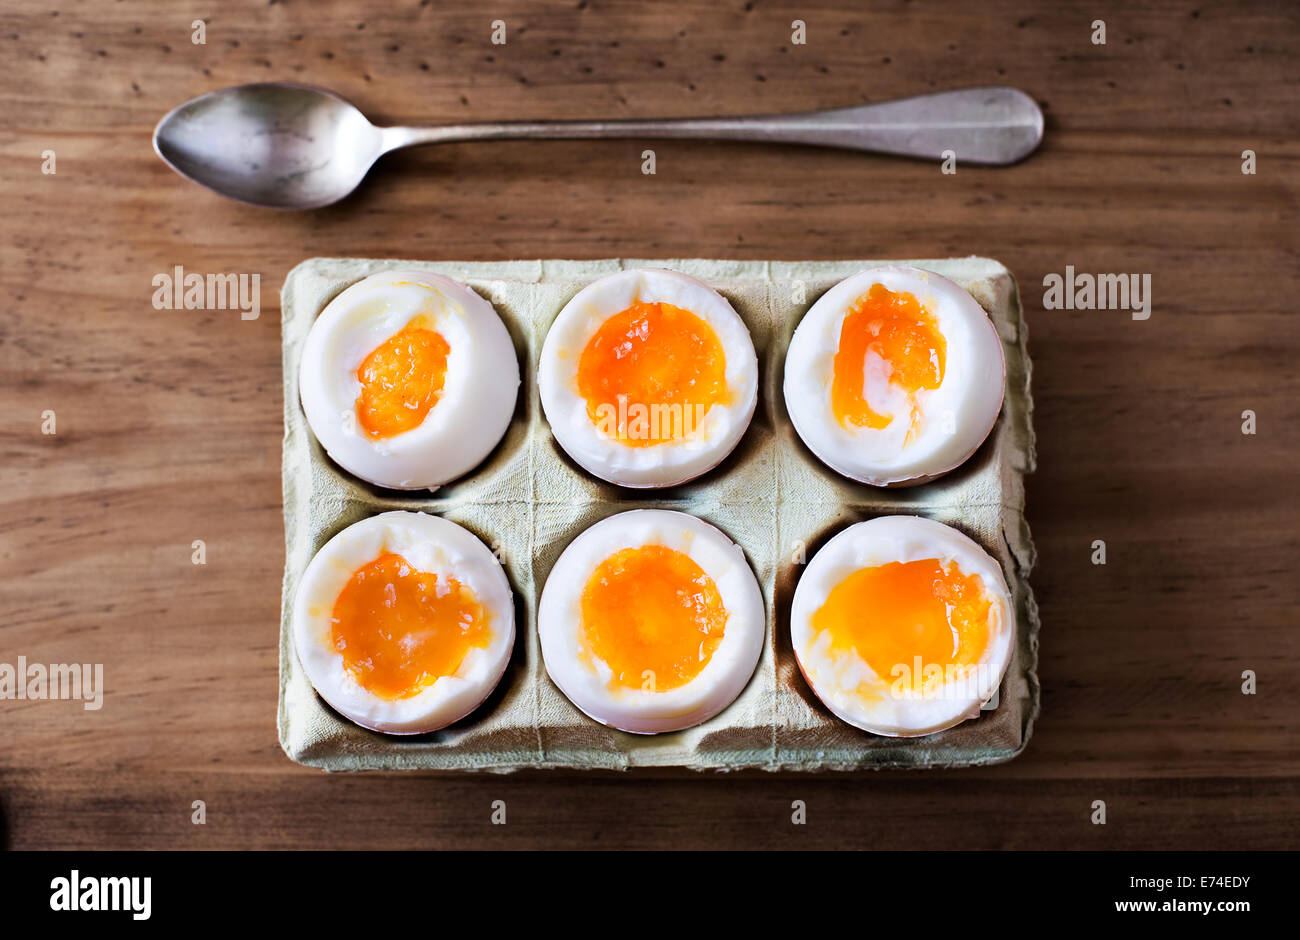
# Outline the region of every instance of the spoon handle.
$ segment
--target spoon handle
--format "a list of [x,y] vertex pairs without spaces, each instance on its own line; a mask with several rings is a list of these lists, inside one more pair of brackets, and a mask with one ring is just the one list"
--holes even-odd
[[1034,100],[1021,91],[1006,87],[983,87],[925,95],[856,107],[777,115],[680,119],[514,122],[449,125],[428,128],[392,127],[382,128],[384,151],[420,144],[503,139],[671,138],[754,141],[835,147],[941,160],[951,150],[959,163],[1006,165],[1024,158],[1037,148],[1043,133],[1043,114]]

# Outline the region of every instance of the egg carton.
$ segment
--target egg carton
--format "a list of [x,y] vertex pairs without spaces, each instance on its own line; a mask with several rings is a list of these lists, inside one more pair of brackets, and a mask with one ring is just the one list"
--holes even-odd
[[[970,766],[1008,761],[1026,747],[1038,708],[1037,653],[1038,611],[1027,580],[1035,555],[1024,513],[1023,477],[1035,465],[1029,361],[1019,292],[1011,272],[994,260],[973,257],[945,260],[776,262],[691,259],[567,261],[445,262],[314,258],[289,272],[282,293],[285,424],[283,474],[286,557],[281,623],[278,725],[280,743],[291,760],[330,770],[510,771],[537,767],[622,770],[634,767],[676,767],[720,771],[751,768],[796,771]],[[635,508],[666,508],[694,514],[717,526],[742,548],[761,585],[767,610],[767,637],[757,669],[741,695],[719,715],[691,729],[646,737],[598,725],[572,705],[545,673],[536,628],[537,598],[558,555],[574,537],[601,518]],[[891,738],[860,731],[835,718],[809,689],[798,669],[789,636],[789,605],[802,567],[831,536],[857,521],[888,514],[916,514],[954,526],[982,545],[1002,565],[1015,607],[1017,633],[1012,657],[999,691],[975,719],[925,737]],[[397,737],[364,730],[338,715],[315,693],[293,649],[289,615],[299,579],[316,551],[338,531],[366,516],[397,509],[430,512],[465,526],[499,554],[516,596],[516,647],[502,680],[487,701],[468,717],[435,733]],[[904,263],[936,272],[964,286],[990,315],[1005,347],[1007,386],[1003,409],[989,438],[964,465],[941,479],[909,489],[879,489],[846,480],[819,462],[797,437],[786,412],[781,387],[784,353],[799,319],[825,290],[851,273],[888,263]],[[751,330],[760,366],[759,400],[753,422],[736,448],[718,467],[694,481],[663,490],[628,490],[597,480],[578,467],[557,444],[541,411],[536,381],[538,356],[549,325],[568,300],[589,282],[613,272],[636,267],[672,268],[707,282],[728,299]],[[524,368],[516,411],[501,443],[475,471],[435,491],[401,492],[365,484],[334,464],[311,434],[298,398],[300,351],[315,316],[343,289],[371,273],[397,268],[427,271],[463,281],[491,303],[506,323]]]

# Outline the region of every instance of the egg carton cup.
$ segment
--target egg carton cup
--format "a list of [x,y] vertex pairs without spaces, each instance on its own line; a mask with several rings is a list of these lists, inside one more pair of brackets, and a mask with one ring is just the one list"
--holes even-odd
[[[282,291],[284,397],[283,486],[286,550],[281,619],[278,730],[281,746],[295,762],[329,770],[513,771],[523,768],[622,770],[634,767],[682,767],[702,771],[809,771],[972,766],[1008,761],[1026,747],[1038,709],[1037,651],[1038,611],[1027,580],[1035,552],[1024,514],[1023,476],[1035,466],[1026,331],[1016,283],[1009,270],[995,260],[972,257],[945,260],[780,262],[689,259],[568,261],[442,262],[313,258],[290,271]],[[767,611],[767,637],[756,671],[740,696],[719,715],[691,729],[645,737],[596,724],[571,704],[545,673],[536,627],[537,598],[560,552],[583,530],[606,516],[639,507],[691,512],[718,527],[742,548],[761,585]],[[983,546],[1003,567],[1016,610],[1016,643],[998,694],[976,718],[937,734],[911,738],[882,737],[856,729],[834,717],[810,690],[800,673],[790,642],[789,611],[802,566],[832,536],[857,521],[888,514],[917,514],[954,526]],[[290,618],[297,584],[313,555],[336,533],[360,519],[392,509],[433,513],[463,525],[499,553],[515,595],[517,645],[499,686],[473,714],[437,732],[397,738],[365,730],[338,715],[315,693],[294,651]],[[905,263],[941,274],[966,288],[990,315],[1004,344],[1007,385],[1003,409],[989,438],[965,464],[941,479],[909,489],[879,489],[846,480],[819,462],[802,443],[789,420],[781,391],[785,349],[803,314],[826,289],[853,272],[885,264]],[[633,491],[594,479],[562,452],[542,414],[536,381],[538,355],[551,322],[574,293],[598,277],[634,267],[672,268],[709,283],[729,300],[751,330],[760,368],[759,403],[751,425],[734,451],[715,469],[693,481],[663,490]],[[515,413],[502,441],[475,471],[435,491],[401,492],[364,484],[332,462],[310,432],[298,397],[299,356],[312,321],[340,291],[364,277],[390,268],[426,271],[461,280],[490,302],[505,322],[520,357],[523,377]]]

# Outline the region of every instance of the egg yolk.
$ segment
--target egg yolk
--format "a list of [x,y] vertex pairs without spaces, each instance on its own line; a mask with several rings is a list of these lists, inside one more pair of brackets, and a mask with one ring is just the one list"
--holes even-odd
[[714,582],[687,554],[662,546],[650,545],[618,551],[599,564],[585,586],[581,599],[583,653],[599,658],[613,671],[611,685],[650,691],[666,691],[687,684],[705,668],[723,638],[727,612]]
[[838,349],[834,357],[831,405],[833,413],[843,427],[880,429],[890,425],[892,418],[874,411],[864,396],[866,357],[869,352],[875,352],[889,367],[888,381],[908,394],[912,409],[910,435],[916,428],[919,415],[914,396],[922,389],[937,389],[943,381],[946,355],[946,342],[933,315],[911,293],[891,291],[881,284],[875,284],[852,305],[842,324]]
[[486,648],[492,639],[488,617],[472,591],[453,578],[440,579],[438,575],[415,570],[401,555],[387,552],[355,572],[336,600],[332,614],[332,639],[335,649],[343,655],[345,669],[360,685],[379,698],[390,700],[410,698],[444,676],[454,675],[472,648]]
[[883,682],[897,677],[901,666],[914,675],[918,656],[922,667],[971,667],[979,662],[989,642],[991,603],[979,574],[965,575],[953,561],[944,567],[937,558],[905,562],[894,562],[855,571],[833,587],[825,603],[811,616],[813,629],[829,632],[831,653],[837,656],[852,651],[862,658]]
[[417,318],[370,353],[360,365],[356,374],[361,386],[356,402],[357,418],[366,434],[375,439],[389,438],[419,426],[440,398],[444,384],[449,346],[444,337]]
[[711,407],[726,398],[726,362],[722,345],[711,325],[690,311],[665,303],[639,302],[604,321],[581,353],[577,375],[579,392],[587,403],[588,417],[604,434],[630,446],[651,446],[691,436]]

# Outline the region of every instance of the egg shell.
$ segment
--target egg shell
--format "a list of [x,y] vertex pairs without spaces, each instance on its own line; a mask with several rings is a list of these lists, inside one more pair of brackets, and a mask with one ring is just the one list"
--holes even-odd
[[[677,272],[660,269],[633,269],[606,276],[584,287],[562,309],[549,329],[540,354],[538,378],[542,408],[558,443],[571,458],[595,477],[627,488],[658,488],[681,484],[712,470],[734,449],[750,424],[757,402],[758,373],[757,358],[747,326],[725,298],[706,283]],[[602,435],[587,414],[587,403],[576,387],[578,363],[583,350],[605,321],[639,301],[666,303],[685,309],[706,321],[716,334],[726,357],[725,380],[731,401],[711,406],[696,434],[683,440],[644,447],[630,446]]]
[[[952,527],[921,516],[882,516],[850,526],[827,542],[809,562],[795,589],[790,618],[791,641],[801,673],[813,692],[832,713],[852,726],[884,737],[914,737],[940,732],[979,715],[982,705],[996,693],[1010,661],[1015,637],[1014,609],[1000,564],[972,539]],[[992,603],[996,622],[971,688],[949,690],[931,699],[884,694],[875,702],[863,700],[856,692],[855,682],[874,679],[889,687],[893,677],[878,677],[861,658],[851,654],[854,661],[830,660],[827,637],[815,634],[810,620],[840,582],[858,570],[894,562],[906,562],[936,558],[943,564],[954,561],[965,575],[978,574]],[[848,678],[845,684],[836,684],[832,672]]]
[[[294,644],[298,658],[317,693],[340,714],[362,727],[390,734],[414,734],[438,730],[470,714],[491,694],[507,667],[515,642],[514,596],[499,560],[479,538],[459,525],[439,517],[417,512],[391,511],[364,519],[340,531],[316,553],[303,575],[295,597],[292,618]],[[358,683],[345,669],[342,656],[331,642],[331,615],[339,594],[357,570],[387,552],[399,553],[417,570],[454,578],[471,590],[490,620],[492,639],[487,648],[472,648],[454,676],[444,676],[412,697],[393,700],[379,698]]]
[[[461,282],[426,272],[398,270],[374,274],[345,289],[326,306],[311,328],[303,347],[299,380],[300,400],[313,434],[335,462],[362,481],[392,489],[434,489],[469,472],[489,454],[505,434],[514,412],[520,383],[519,359],[508,331],[491,304]],[[367,356],[419,315],[428,316],[449,346],[442,395],[419,426],[388,438],[374,440],[357,425],[356,400],[361,387],[355,372]]]
[[[787,349],[783,385],[787,412],[799,436],[818,459],[845,477],[871,485],[889,487],[915,486],[943,476],[968,460],[989,435],[1000,413],[1005,389],[1005,356],[995,326],[977,302],[960,286],[938,274],[914,267],[897,265],[867,269],[842,280],[820,297],[799,323]],[[935,318],[947,345],[945,372],[939,389],[918,391],[917,400],[925,423],[915,439],[905,444],[908,427],[898,417],[886,429],[846,429],[834,418],[829,405],[829,390],[843,322],[853,304],[877,283],[894,292],[910,292]]]
[[[723,711],[745,688],[758,664],[766,632],[764,603],[760,588],[742,550],[717,528],[694,516],[669,510],[634,510],[607,517],[584,531],[567,546],[548,576],[539,601],[538,626],[542,655],[549,677],[577,708],[599,723],[631,733],[650,734],[681,730],[701,723]],[[580,655],[581,597],[597,565],[618,551],[647,545],[661,545],[687,554],[714,581],[728,615],[722,639],[700,674],[677,688],[652,692],[609,686],[610,670],[598,659],[591,669]]]

